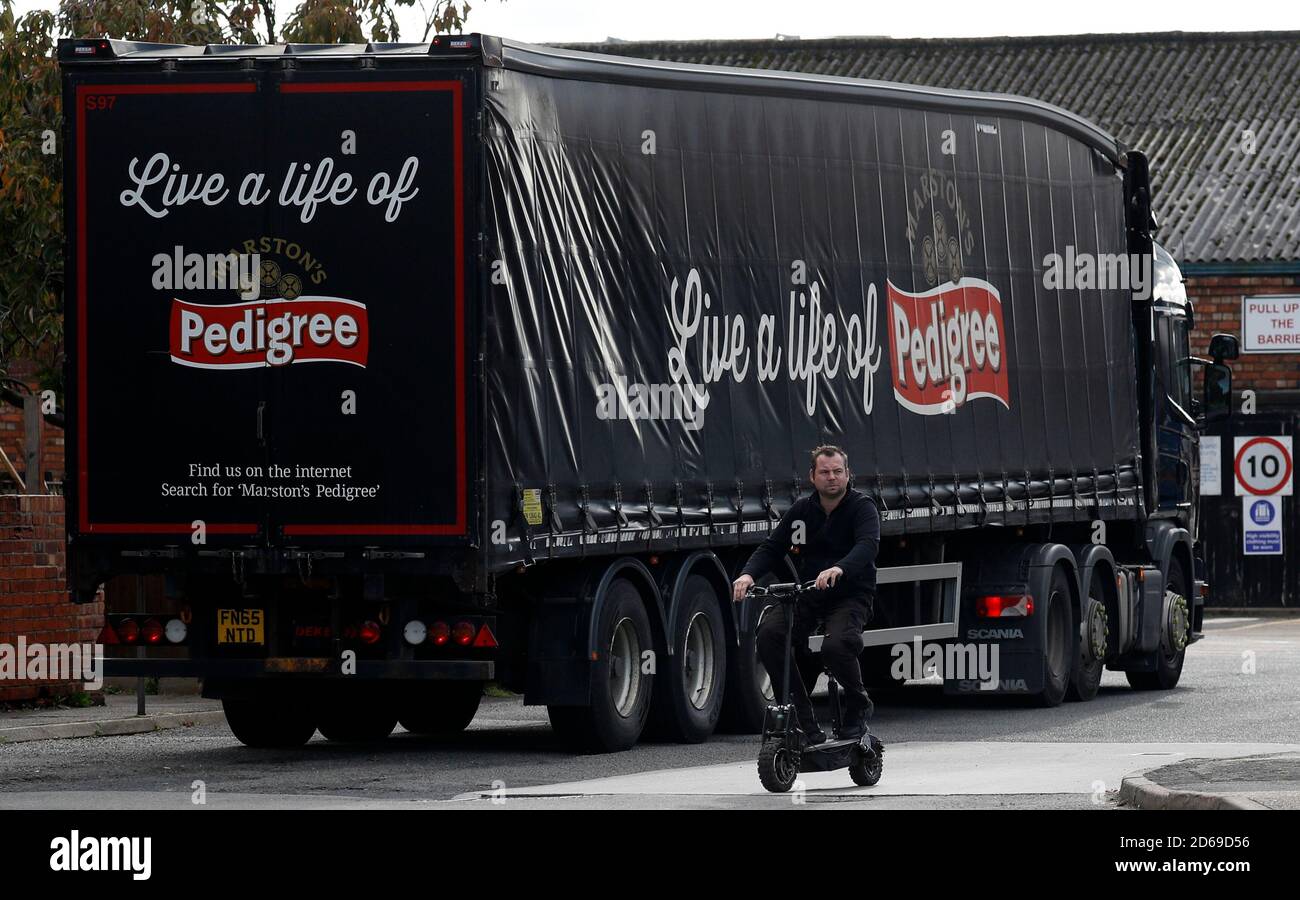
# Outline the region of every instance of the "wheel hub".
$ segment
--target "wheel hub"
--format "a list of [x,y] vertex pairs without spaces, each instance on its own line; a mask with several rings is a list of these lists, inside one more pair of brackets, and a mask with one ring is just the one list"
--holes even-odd
[[1086,651],[1093,660],[1104,660],[1108,647],[1108,617],[1104,604],[1093,600],[1090,605],[1089,614],[1084,624],[1085,630],[1085,645]]
[[625,718],[631,715],[635,708],[639,694],[640,670],[640,644],[631,618],[623,618],[615,626],[609,649],[609,664],[610,696],[619,715]]
[[1180,652],[1186,648],[1190,617],[1187,602],[1185,597],[1172,591],[1166,591],[1166,605],[1168,609],[1166,643],[1174,653]]
[[[756,685],[761,696],[769,703],[776,700],[771,675],[766,669],[757,653],[757,648],[755,648],[755,675]],[[772,608],[768,607],[763,610],[755,629],[755,634]]]
[[702,710],[707,707],[713,694],[715,682],[715,666],[713,632],[706,615],[700,611],[692,617],[687,627],[684,650],[684,680],[687,698],[695,709]]

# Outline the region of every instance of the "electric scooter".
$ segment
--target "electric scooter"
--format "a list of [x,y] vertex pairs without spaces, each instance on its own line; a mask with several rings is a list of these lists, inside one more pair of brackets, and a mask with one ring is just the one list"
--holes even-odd
[[[765,712],[758,768],[761,783],[769,792],[782,793],[791,789],[799,773],[810,771],[832,771],[847,767],[854,783],[863,786],[875,785],[882,775],[884,744],[867,728],[859,738],[829,740],[820,744],[808,744],[801,728],[790,695],[790,674],[793,645],[792,639],[795,605],[802,594],[814,589],[815,581],[803,583],[782,583],[750,588],[749,597],[771,597],[780,601],[785,610],[785,620],[788,624],[780,694],[776,704],[768,706]],[[836,734],[840,730],[843,718],[840,702],[840,691],[832,673],[827,669],[832,716]]]

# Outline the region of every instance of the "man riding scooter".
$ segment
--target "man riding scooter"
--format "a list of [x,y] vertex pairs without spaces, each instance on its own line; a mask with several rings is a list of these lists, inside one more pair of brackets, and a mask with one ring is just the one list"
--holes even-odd
[[[872,616],[876,590],[876,559],[880,537],[880,519],[875,503],[863,493],[849,487],[848,454],[834,445],[823,445],[812,451],[812,466],[808,474],[816,492],[798,499],[752,556],[733,585],[733,599],[740,602],[750,588],[793,550],[801,581],[815,580],[817,591],[804,595],[809,599],[795,606],[793,639],[796,663],[804,677],[792,678],[791,694],[805,738],[810,745],[827,740],[817,720],[804,683],[814,684],[820,670],[814,663],[807,642],[819,616],[826,618],[826,631],[821,650],[823,661],[844,688],[846,695],[846,718],[837,736],[840,740],[861,738],[874,707],[865,689],[858,658],[863,648],[862,631]],[[785,611],[779,604],[769,611],[757,633],[758,654],[769,675],[780,672],[784,657],[787,625]]]

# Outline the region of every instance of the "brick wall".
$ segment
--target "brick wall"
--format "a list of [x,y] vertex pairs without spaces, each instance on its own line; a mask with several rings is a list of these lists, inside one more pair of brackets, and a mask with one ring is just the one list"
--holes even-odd
[[[1275,294],[1300,294],[1300,276],[1261,276],[1257,277],[1215,276],[1211,277],[1187,277],[1185,287],[1194,304],[1197,327],[1191,335],[1191,348],[1194,355],[1207,357],[1210,338],[1216,332],[1228,332],[1242,338],[1242,297]],[[1292,390],[1300,389],[1300,354],[1292,353],[1260,354],[1244,354],[1229,364],[1233,371],[1233,392],[1248,389],[1260,391]]]
[[[29,480],[25,469],[24,436],[24,414],[22,409],[0,400],[0,446],[24,480]],[[62,429],[42,421],[42,472],[37,475],[43,478],[46,473],[52,473],[52,481],[61,484],[65,479],[64,435]],[[33,367],[29,364],[19,361],[10,366],[9,376],[20,380],[39,395],[41,386],[32,374]],[[18,490],[4,466],[0,463],[0,492],[7,493]],[[57,403],[61,410],[63,401],[60,396]],[[59,486],[51,485],[51,489],[60,490]]]
[[[27,643],[94,643],[102,627],[104,610],[102,602],[80,605],[68,603],[65,583],[64,500],[63,496],[0,494],[0,643],[17,648],[19,635],[25,636]],[[40,682],[4,680],[0,682],[0,702],[33,699],[77,692],[84,689],[80,682]]]

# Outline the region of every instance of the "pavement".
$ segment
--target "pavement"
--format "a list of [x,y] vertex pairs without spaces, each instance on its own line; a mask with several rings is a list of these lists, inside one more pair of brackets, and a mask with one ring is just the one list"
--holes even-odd
[[[1080,743],[972,741],[905,741],[887,746],[888,779],[871,789],[849,789],[835,773],[809,773],[801,776],[809,796],[855,798],[850,795],[951,796],[991,793],[1005,795],[1040,792],[1116,790],[1122,806],[1141,809],[1300,809],[1300,747],[1294,744],[1238,743]],[[133,735],[189,726],[225,724],[220,701],[204,699],[183,689],[146,697],[146,715],[138,716],[135,692],[104,694],[104,706],[47,708],[0,711],[0,745],[28,741]],[[614,805],[640,797],[664,794],[716,797],[754,793],[753,762],[706,765],[509,790],[511,799],[575,798]],[[487,791],[460,795],[461,801],[488,801],[493,795]],[[1088,783],[1073,784],[1086,771]]]
[[38,708],[34,709],[0,710],[0,744],[42,740],[130,735],[195,725],[222,724],[225,720],[220,701],[201,698],[193,694],[163,694],[146,696],[146,715],[137,716],[137,698],[133,692],[128,694],[104,694],[104,706]]
[[1287,752],[1220,759],[1197,758],[1125,778],[1121,787],[1120,800],[1141,809],[1277,809],[1300,810],[1300,752]]
[[[851,786],[843,771],[801,773],[795,787],[810,799],[850,801],[890,797],[950,797],[982,795],[1092,795],[1098,803],[1119,784],[1119,803],[1141,809],[1300,809],[1300,748],[1295,745],[1232,743],[1087,743],[970,741],[910,741],[886,746],[884,780],[868,789]],[[763,794],[756,787],[752,760],[520,788],[474,791],[454,799],[472,802],[550,798],[711,797]]]

